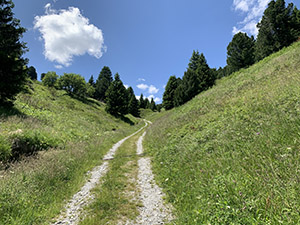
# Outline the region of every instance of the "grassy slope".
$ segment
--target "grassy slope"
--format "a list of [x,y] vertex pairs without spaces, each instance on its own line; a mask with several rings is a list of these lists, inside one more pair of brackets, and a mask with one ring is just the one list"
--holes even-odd
[[267,58],[248,69],[239,71],[231,76],[218,81],[215,87],[199,95],[183,106],[167,112],[150,127],[146,136],[145,143],[147,152],[154,156],[154,167],[157,178],[167,193],[170,201],[174,204],[178,218],[177,224],[300,224],[300,216],[300,118],[300,41],[292,46],[277,53]]
[[[32,141],[38,139],[40,144],[51,143],[58,147],[47,151],[39,152],[36,156],[27,158],[11,165],[8,170],[0,170],[0,224],[43,224],[59,213],[63,206],[63,200],[67,199],[83,185],[86,171],[101,163],[101,158],[111,147],[113,143],[135,131],[145,123],[129,116],[127,123],[113,117],[104,112],[104,107],[100,103],[90,100],[85,103],[69,97],[65,92],[47,88],[34,82],[32,94],[20,94],[17,99],[15,109],[11,112],[0,108],[1,113],[6,112],[0,118],[0,140],[7,140],[12,136],[11,132],[21,129],[22,133],[17,135],[24,137],[30,137]],[[132,126],[128,123],[129,119],[137,125]]]

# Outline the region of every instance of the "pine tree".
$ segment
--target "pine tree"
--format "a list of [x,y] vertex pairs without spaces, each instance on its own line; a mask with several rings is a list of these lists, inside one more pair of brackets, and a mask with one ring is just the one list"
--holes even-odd
[[31,66],[27,69],[28,77],[32,80],[37,80],[37,74],[36,69],[32,66]]
[[144,100],[145,104],[145,109],[150,109],[150,102],[148,98],[147,98]]
[[146,108],[146,104],[143,94],[141,93],[139,100],[139,106],[140,108],[144,108],[145,109]]
[[179,80],[174,76],[170,76],[170,77],[167,84],[165,88],[165,90],[163,94],[163,105],[166,110],[172,109],[175,105],[174,104],[174,95],[175,91],[177,88],[181,80],[180,78]]
[[128,94],[124,85],[120,78],[119,74],[117,73],[114,80],[113,81],[110,85],[106,92],[106,111],[113,115],[117,116],[121,116],[127,114],[128,112]]
[[[199,93],[200,93],[200,78],[198,72],[197,74],[198,70],[197,68],[196,71],[189,68],[188,68],[184,75],[182,79],[182,88],[183,88],[185,93],[183,94],[185,95],[181,94],[178,96],[184,96],[183,102],[189,101],[191,99]],[[178,92],[177,94],[179,94]]]
[[94,79],[92,74],[88,82],[91,86],[95,88],[95,84]]
[[174,93],[174,107],[177,107],[182,105],[186,102],[188,101],[188,100],[184,84],[182,83],[184,82],[181,82],[176,89]]
[[132,87],[130,87],[127,89],[129,102],[128,105],[128,113],[132,114],[133,116],[138,117],[140,116],[139,105],[139,101],[137,100],[133,90]]
[[254,49],[255,41],[253,35],[250,39],[246,33],[242,33],[240,32],[236,34],[235,34],[232,40],[229,44],[227,48],[227,64],[231,73],[239,70],[239,69],[247,67],[251,65],[255,62],[254,53]]
[[205,90],[214,85],[215,79],[214,75],[212,72],[212,71],[207,63],[206,59],[203,53],[202,52],[199,58],[199,62],[197,70],[196,69],[197,76],[199,80],[199,91],[197,94]]
[[12,10],[14,6],[13,2],[10,0],[0,0],[0,66],[0,104],[13,100],[18,93],[23,90],[25,85],[27,76],[26,65],[28,60],[21,57],[27,50],[25,43],[20,41],[21,38],[26,29],[20,26],[20,21],[14,17]]
[[105,94],[113,80],[111,71],[109,67],[105,66],[104,66],[99,75],[95,85],[95,98],[101,101],[105,101],[106,96]]
[[290,29],[290,23],[292,12],[293,7],[291,3],[286,9],[284,0],[278,0],[276,1],[272,0],[269,4],[267,8],[264,12],[261,22],[257,26],[259,30],[256,42],[255,49],[255,56],[256,62],[264,58],[286,46],[290,45],[293,41],[293,37],[292,33]]
[[296,41],[299,37],[300,39],[300,10],[297,9],[297,7],[294,7],[293,12],[291,18],[290,24],[291,34],[293,38],[293,41]]
[[153,98],[151,98],[150,107],[151,110],[154,111],[156,110],[156,106],[155,102]]

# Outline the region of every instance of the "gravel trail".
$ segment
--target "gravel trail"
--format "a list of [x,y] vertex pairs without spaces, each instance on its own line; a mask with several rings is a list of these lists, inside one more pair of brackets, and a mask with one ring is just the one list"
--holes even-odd
[[[55,223],[51,223],[55,225],[61,225],[66,224],[70,225],[77,224],[79,221],[81,212],[84,206],[88,205],[91,201],[93,199],[93,195],[91,194],[91,190],[96,187],[96,185],[100,182],[100,178],[106,174],[108,166],[108,162],[106,161],[101,165],[96,167],[91,171],[88,172],[88,175],[90,175],[90,179],[86,182],[79,192],[76,193],[67,204],[65,208],[66,212],[62,213]],[[128,139],[136,134],[146,127],[148,124],[145,120],[145,126],[140,129],[132,134],[126,137],[115,144],[104,157],[103,160],[108,160],[113,159],[114,155],[117,150],[122,144],[124,142]]]
[[[169,222],[173,219],[171,212],[171,205],[165,205],[163,201],[163,197],[164,195],[161,189],[155,182],[153,174],[151,168],[151,159],[148,157],[143,157],[138,160],[138,165],[139,169],[138,174],[138,187],[140,192],[138,198],[142,202],[143,206],[139,208],[140,215],[137,218],[135,222],[128,222],[125,224],[141,224],[154,225],[163,224]],[[137,143],[137,155],[143,155],[143,149],[142,142],[146,133],[145,131],[139,139]]]

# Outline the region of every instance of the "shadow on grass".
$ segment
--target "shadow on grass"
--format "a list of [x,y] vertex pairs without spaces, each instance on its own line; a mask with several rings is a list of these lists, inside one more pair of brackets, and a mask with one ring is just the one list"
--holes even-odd
[[11,104],[7,105],[1,105],[0,108],[0,117],[2,117],[6,118],[10,116],[14,116],[25,117],[27,116],[24,114],[16,108]]
[[122,121],[127,123],[131,125],[132,127],[134,124],[134,122],[125,116],[117,116],[118,119],[119,117]]

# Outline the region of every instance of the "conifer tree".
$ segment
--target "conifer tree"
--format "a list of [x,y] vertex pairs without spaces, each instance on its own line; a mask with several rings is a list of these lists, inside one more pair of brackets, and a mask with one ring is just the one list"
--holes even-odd
[[95,88],[95,82],[92,74],[88,82],[91,86]]
[[132,114],[133,116],[138,117],[140,116],[139,106],[139,102],[136,98],[133,90],[132,87],[130,87],[127,89],[129,102],[128,103],[128,113]]
[[143,94],[141,93],[139,100],[139,106],[140,108],[144,108],[145,109],[146,108],[146,104]]
[[37,74],[36,69],[32,66],[31,66],[27,69],[28,77],[32,80],[37,80]]
[[155,102],[153,98],[151,98],[150,107],[151,110],[154,111],[156,110],[156,106]]
[[290,24],[291,34],[293,38],[293,41],[296,41],[299,37],[300,39],[300,10],[297,9],[297,7],[294,7],[293,12],[291,18]]
[[145,104],[145,109],[150,109],[150,102],[148,98],[147,98],[144,100]]
[[27,50],[25,43],[20,41],[21,38],[26,29],[20,26],[20,21],[14,17],[12,10],[14,6],[13,2],[10,0],[0,0],[0,66],[0,104],[9,102],[11,100],[21,91],[22,91],[26,82],[27,75],[26,66],[28,60],[21,57]]
[[240,33],[235,34],[232,40],[229,44],[227,48],[227,64],[231,73],[239,70],[239,69],[247,67],[251,65],[255,62],[254,53],[254,49],[255,41],[253,35],[250,39],[246,33],[238,32]]
[[267,9],[264,12],[261,22],[257,26],[259,30],[256,42],[255,49],[255,56],[256,62],[283,48],[291,44],[293,40],[293,36],[290,27],[290,23],[293,7],[292,3],[286,8],[284,0],[272,0],[268,5]]
[[106,111],[111,114],[116,116],[120,116],[124,115],[128,113],[128,94],[124,85],[120,78],[119,74],[117,73],[114,80],[113,81],[110,85],[106,92]]
[[166,110],[172,109],[175,105],[174,104],[174,97],[175,91],[177,88],[181,80],[182,79],[179,79],[180,81],[174,76],[170,76],[170,77],[166,86],[165,89],[163,96],[163,105]]
[[176,89],[174,93],[174,107],[177,107],[182,105],[186,102],[188,101],[187,94],[185,90],[185,86],[182,81]]
[[95,85],[95,98],[101,101],[105,101],[106,96],[105,94],[106,92],[113,80],[112,75],[112,73],[109,67],[105,66],[104,66],[99,75]]
[[199,80],[199,91],[197,94],[205,90],[214,85],[215,79],[214,75],[212,72],[212,71],[207,63],[206,59],[203,53],[201,53],[201,54],[198,61],[198,67],[196,70],[197,76]]

